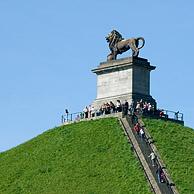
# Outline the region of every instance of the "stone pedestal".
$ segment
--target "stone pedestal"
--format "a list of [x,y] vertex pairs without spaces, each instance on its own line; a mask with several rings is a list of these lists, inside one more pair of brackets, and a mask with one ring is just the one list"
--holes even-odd
[[126,99],[130,104],[133,98],[135,103],[141,99],[157,106],[155,101],[150,94],[150,71],[155,69],[155,66],[151,66],[147,59],[131,57],[127,57],[129,58],[124,58],[100,63],[100,65],[96,68],[91,71],[97,75],[97,96],[93,104],[94,108],[99,108],[103,104],[111,101],[115,104],[118,99],[123,103]]

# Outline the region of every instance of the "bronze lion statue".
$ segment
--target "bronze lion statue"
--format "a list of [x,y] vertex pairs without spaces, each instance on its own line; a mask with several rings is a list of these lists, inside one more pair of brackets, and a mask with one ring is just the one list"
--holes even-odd
[[[120,33],[118,31],[114,30],[111,33],[110,32],[106,38],[107,42],[109,43],[109,47],[111,52],[107,57],[107,61],[114,60],[116,59],[118,54],[123,54],[121,53],[125,52],[130,49],[132,50],[132,56],[134,57],[138,57],[139,53],[139,50],[145,45],[145,41],[143,37],[133,38],[128,39],[124,39]],[[139,48],[139,42],[142,41],[142,44]]]

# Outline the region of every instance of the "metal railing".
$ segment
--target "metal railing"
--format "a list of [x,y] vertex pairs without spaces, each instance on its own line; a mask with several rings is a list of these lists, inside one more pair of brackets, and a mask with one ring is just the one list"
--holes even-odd
[[88,119],[105,116],[108,115],[114,115],[120,112],[120,113],[124,112],[122,110],[120,111],[115,111],[105,112],[101,112],[98,110],[95,111],[91,113],[87,113],[87,114],[83,112],[69,113],[61,116],[61,123],[71,122],[75,121],[79,121],[83,119]]
[[169,110],[161,109],[157,109],[157,110],[153,112],[154,111],[150,112],[146,111],[147,112],[141,111],[140,115],[141,114],[143,116],[147,117],[147,116],[149,117],[158,118],[170,120],[177,122],[182,122],[182,123],[184,122],[183,117],[183,113],[182,113],[178,111],[177,112]]
[[168,116],[168,118],[172,119],[177,120],[183,121],[183,113],[181,113],[178,111],[176,112],[168,110],[160,109],[158,109],[164,112],[164,114]]
[[[143,116],[147,117],[160,118],[175,121],[182,122],[183,124],[183,113],[173,111],[164,109],[157,109],[157,110],[153,112],[154,111],[148,111],[144,112],[143,110],[139,111],[132,111],[130,110],[128,111],[129,115],[132,115],[133,113],[134,112]],[[70,113],[62,115],[61,118],[61,123],[71,122],[75,121],[79,121],[83,119],[87,119],[96,117],[106,115],[114,114],[118,112],[119,111],[111,111],[107,113],[105,112],[101,112],[98,110],[95,111],[91,113],[88,112],[87,114],[83,112]],[[125,112],[123,109],[119,112],[123,112],[123,113]]]
[[61,116],[61,123],[70,122],[74,121],[78,121],[84,118],[84,113],[82,112],[78,112],[74,113],[69,113]]

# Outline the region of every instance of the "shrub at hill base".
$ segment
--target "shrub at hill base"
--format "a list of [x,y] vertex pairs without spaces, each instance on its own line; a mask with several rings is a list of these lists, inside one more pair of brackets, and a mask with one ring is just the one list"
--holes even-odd
[[93,121],[82,122],[59,127],[49,130],[41,135],[15,148],[0,154],[0,194],[23,194],[25,193],[38,194],[105,194],[109,193],[114,194],[151,194],[150,188],[139,163],[132,152],[118,120],[113,119],[104,119]]
[[175,183],[180,193],[181,194],[194,194],[194,130],[190,128],[174,123],[165,121],[149,119],[145,119],[143,120],[146,125],[146,127],[156,142],[154,143],[159,151],[162,158],[165,163],[167,168],[171,175],[173,180]]

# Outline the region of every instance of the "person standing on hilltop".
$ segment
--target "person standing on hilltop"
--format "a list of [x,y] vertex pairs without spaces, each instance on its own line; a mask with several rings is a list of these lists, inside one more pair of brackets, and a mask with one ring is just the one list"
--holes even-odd
[[128,113],[129,105],[127,100],[125,100],[124,107],[123,106],[123,111],[124,115],[127,115]]
[[120,100],[117,100],[116,105],[116,112],[121,112],[122,110],[122,106]]
[[84,114],[84,118],[88,118],[88,111],[89,113],[87,105],[83,110]]
[[65,109],[66,119],[67,122],[68,120],[69,113],[68,109]]

